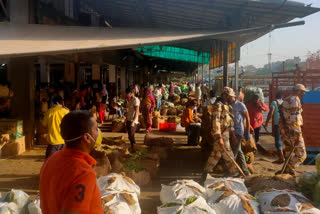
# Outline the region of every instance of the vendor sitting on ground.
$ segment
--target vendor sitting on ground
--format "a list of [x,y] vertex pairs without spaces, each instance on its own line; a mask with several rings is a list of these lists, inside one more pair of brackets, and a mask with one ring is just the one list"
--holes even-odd
[[181,125],[184,127],[185,127],[188,138],[188,145],[198,145],[199,141],[200,133],[200,128],[201,128],[199,124],[200,120],[199,118],[195,117],[193,112],[197,105],[197,104],[196,100],[192,100],[187,104],[187,108],[184,111],[182,115],[181,121]]

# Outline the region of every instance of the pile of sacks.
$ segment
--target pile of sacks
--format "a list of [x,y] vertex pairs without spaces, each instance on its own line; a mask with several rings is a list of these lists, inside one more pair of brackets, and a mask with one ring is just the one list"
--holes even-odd
[[125,117],[121,117],[121,118],[114,119],[112,122],[112,132],[125,132],[126,129],[125,124]]
[[159,128],[159,124],[164,122],[164,118],[162,117],[161,116],[160,111],[155,111],[153,116],[152,123],[152,128],[156,128],[157,129]]
[[114,137],[102,138],[102,141],[100,145],[96,145],[95,149],[89,154],[97,161],[97,165],[93,167],[98,178],[99,177],[106,175],[111,172],[111,170],[115,167],[111,166],[113,165],[113,161],[119,156],[123,156],[128,153],[128,146],[125,141],[123,136],[118,136],[120,137]]
[[166,160],[168,157],[169,152],[172,151],[174,142],[172,138],[164,137],[151,137],[150,134],[146,134],[144,139],[144,143],[147,147],[148,145],[148,150],[156,153],[159,155],[161,160]]
[[97,161],[97,166],[93,167],[96,173],[98,178],[107,175],[111,172],[116,173],[120,173],[124,172],[139,185],[145,185],[150,183],[152,177],[157,176],[160,163],[160,157],[156,152],[141,148],[138,148],[142,145],[135,145],[135,152],[128,152],[128,144],[126,144],[123,137],[116,137],[112,138],[103,138],[101,145],[94,150],[91,154]]
[[292,213],[308,213],[313,214],[320,213],[320,210],[314,207],[309,200],[300,193],[289,190],[273,190],[275,189],[257,193],[255,197],[249,194],[243,179],[235,178],[214,178],[208,175],[203,187],[192,180],[179,180],[168,185],[163,185],[160,194],[160,198],[162,205],[157,208],[158,214],[166,214],[187,213],[202,214],[206,213],[215,214],[227,214],[225,213],[244,214],[273,213],[291,214]]
[[40,200],[36,199],[38,200],[31,201],[29,195],[24,192],[20,190],[16,190],[12,189],[11,191],[6,193],[3,197],[0,198],[0,214],[40,214],[42,213],[40,207]]
[[98,186],[100,190],[103,209],[105,214],[141,214],[141,209],[139,203],[138,197],[140,196],[140,187],[131,179],[124,174],[111,173],[107,176],[102,177],[97,180]]
[[[175,109],[175,104],[171,102],[166,101],[162,101],[160,112],[160,115],[163,116],[170,115],[177,112],[173,112],[177,110],[170,110],[171,109]],[[168,113],[169,110],[169,114]]]

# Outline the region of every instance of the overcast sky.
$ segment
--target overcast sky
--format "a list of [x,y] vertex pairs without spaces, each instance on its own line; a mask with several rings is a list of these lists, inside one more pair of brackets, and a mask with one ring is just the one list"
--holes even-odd
[[[297,19],[293,21],[298,21],[303,20],[306,22],[305,25],[293,27],[278,29],[271,33],[271,45],[272,61],[280,61],[297,56],[301,57],[304,60],[307,56],[309,51],[313,53],[320,49],[320,12],[309,16],[302,19]],[[253,65],[257,67],[261,67],[268,63],[269,41],[269,34],[268,34],[246,45],[241,48],[241,59],[240,63],[242,66],[249,65]],[[320,0],[295,0],[301,2],[308,4],[313,3],[312,6],[320,8]]]

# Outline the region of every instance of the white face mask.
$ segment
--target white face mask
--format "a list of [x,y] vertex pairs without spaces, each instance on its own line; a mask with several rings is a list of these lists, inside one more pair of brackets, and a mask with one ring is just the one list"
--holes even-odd
[[92,135],[88,133],[89,137],[92,139],[95,144],[96,144],[96,141],[98,141],[94,139]]
[[[88,133],[89,137],[93,140],[94,143],[95,141],[95,145],[96,144],[99,137],[100,137],[101,133],[100,129],[97,131],[99,131],[99,135],[98,135],[97,139],[94,139],[92,135]],[[65,140],[65,142],[71,142],[79,139],[83,137],[83,135],[80,136],[69,140]]]

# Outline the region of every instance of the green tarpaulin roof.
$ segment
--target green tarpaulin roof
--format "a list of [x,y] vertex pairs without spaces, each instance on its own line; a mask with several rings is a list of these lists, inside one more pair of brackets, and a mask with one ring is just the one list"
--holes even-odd
[[144,55],[168,59],[184,61],[197,63],[202,64],[209,64],[210,58],[210,54],[205,52],[201,52],[193,50],[175,47],[169,46],[164,46],[157,45],[153,46],[146,46],[137,48],[137,51]]

